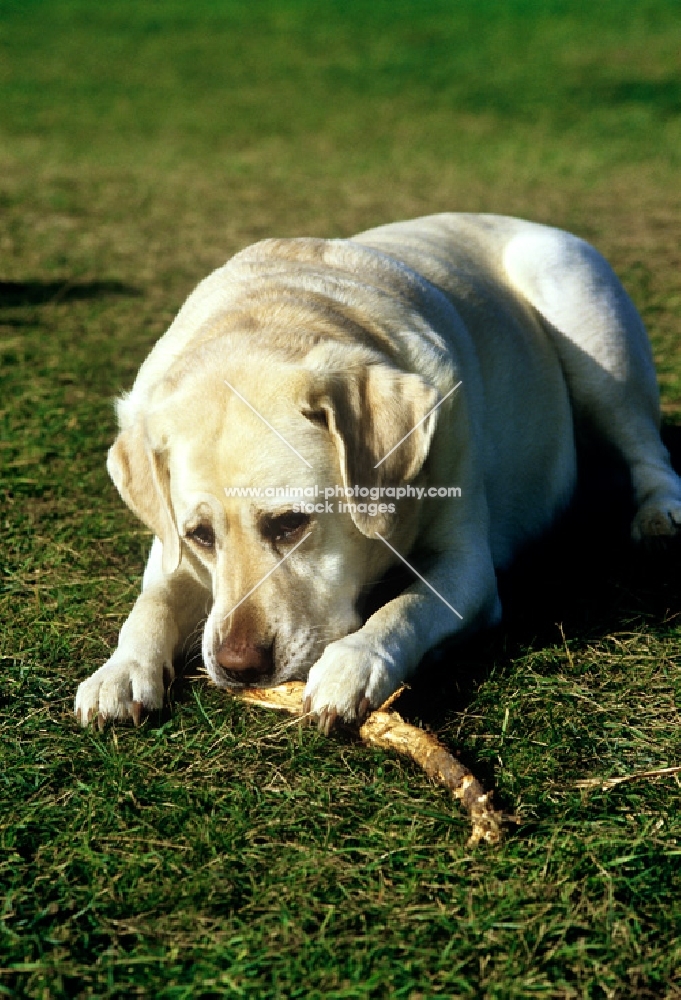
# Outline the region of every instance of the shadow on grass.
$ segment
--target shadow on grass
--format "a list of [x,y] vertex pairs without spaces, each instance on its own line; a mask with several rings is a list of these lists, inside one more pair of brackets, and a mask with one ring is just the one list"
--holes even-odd
[[137,296],[141,294],[137,288],[117,280],[99,280],[83,282],[75,282],[59,280],[51,281],[36,281],[19,282],[7,281],[0,281],[0,308],[30,306],[72,301],[87,300],[110,296]]
[[[394,707],[407,719],[438,732],[456,713],[463,712],[475,697],[476,690],[494,670],[497,675],[511,668],[514,660],[533,651],[564,644],[564,636],[573,651],[610,634],[632,631],[644,625],[652,631],[667,628],[669,621],[681,612],[681,583],[678,570],[681,544],[675,541],[656,551],[640,548],[630,540],[630,524],[634,513],[626,471],[600,459],[582,460],[579,489],[571,508],[549,534],[527,548],[509,571],[498,575],[504,617],[501,625],[462,642],[448,641],[429,653]],[[362,611],[365,618],[412,583],[410,571],[397,567],[366,596]],[[172,685],[171,705],[193,698],[192,687],[202,675],[200,654],[196,652]],[[459,757],[489,789],[495,786],[493,766],[462,750]],[[681,427],[666,427],[662,434],[676,470],[681,471]],[[156,718],[159,723],[168,719],[173,710],[166,707]],[[501,802],[502,807],[511,807],[513,803]]]
[[[408,691],[400,698],[398,708],[406,718],[419,720],[437,730],[453,712],[463,711],[493,668],[498,672],[509,667],[513,659],[546,646],[563,645],[563,635],[573,648],[613,633],[631,631],[644,624],[651,630],[665,629],[681,610],[681,582],[678,569],[681,545],[676,539],[655,549],[640,547],[631,542],[629,531],[634,511],[626,472],[617,466],[600,464],[601,459],[586,459],[582,464],[578,494],[569,510],[549,534],[527,548],[508,571],[497,575],[504,614],[502,625],[462,643],[446,642],[426,656]],[[681,427],[665,427],[662,435],[676,470],[681,472]]]

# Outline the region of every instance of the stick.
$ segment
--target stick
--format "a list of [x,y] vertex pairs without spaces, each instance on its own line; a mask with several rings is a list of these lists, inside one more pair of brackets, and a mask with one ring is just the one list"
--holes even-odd
[[600,786],[603,791],[611,789],[621,783],[635,781],[641,779],[650,779],[673,775],[681,772],[681,765],[668,767],[655,770],[643,771],[631,773],[626,775],[607,779],[600,778],[584,779],[576,782],[576,787],[583,789],[595,788]]
[[[398,691],[378,710],[370,715],[359,730],[360,739],[367,744],[395,751],[414,760],[430,778],[447,788],[462,804],[469,816],[473,828],[467,846],[474,847],[481,841],[495,844],[501,841],[504,822],[518,822],[517,817],[508,816],[494,809],[491,801],[492,793],[485,791],[469,769],[456,759],[434,736],[404,721],[402,717],[389,708],[402,691]],[[271,688],[246,688],[234,694],[241,700],[257,706],[286,711],[292,714],[303,715],[303,682],[293,681]]]

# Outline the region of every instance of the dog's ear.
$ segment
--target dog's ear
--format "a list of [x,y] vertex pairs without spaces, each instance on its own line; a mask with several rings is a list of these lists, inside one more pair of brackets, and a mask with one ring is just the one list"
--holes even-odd
[[[338,453],[342,480],[345,487],[394,487],[408,485],[419,474],[427,456],[437,420],[437,412],[431,412],[438,402],[439,395],[436,389],[419,376],[378,364],[367,366],[359,373],[326,378],[324,386],[310,400],[308,415],[313,419],[324,418]],[[372,537],[379,533],[385,537],[390,535],[396,523],[396,514],[386,513],[372,515],[355,511],[351,516],[362,534]],[[370,496],[348,497],[348,502],[354,504],[382,503],[388,505],[395,503],[395,498],[385,495],[375,500]]]
[[163,549],[162,566],[166,575],[174,572],[180,563],[181,553],[180,539],[172,511],[170,496],[170,480],[166,461],[161,453],[152,449],[148,441],[144,425],[138,421],[121,432],[108,452],[107,467],[110,476],[124,501],[131,509],[155,534],[162,542]]

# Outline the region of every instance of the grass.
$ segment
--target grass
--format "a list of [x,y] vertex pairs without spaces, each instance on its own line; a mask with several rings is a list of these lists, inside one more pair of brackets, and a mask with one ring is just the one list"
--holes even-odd
[[508,617],[499,632],[438,656],[403,700],[404,713],[434,727],[525,821],[500,849],[466,851],[466,823],[453,802],[407,763],[339,737],[330,740],[244,706],[191,676],[174,687],[171,708],[139,730],[117,725],[101,735],[79,732],[70,713],[76,684],[106,658],[135,595],[149,539],[124,508],[106,477],[103,456],[115,432],[111,399],[132,382],[136,368],[197,280],[242,246],[265,235],[345,235],[380,222],[441,209],[501,211],[565,226],[591,239],[612,261],[646,320],[655,347],[670,447],[681,458],[676,421],[681,410],[681,75],[681,9],[677,0],[521,1],[381,0],[238,2],[8,0],[0,10],[0,254],[2,614],[0,702],[0,993],[10,996],[299,997],[671,998],[681,996],[681,800],[674,777],[584,791],[577,782],[680,764],[681,600],[675,556],[652,562],[629,550],[618,518],[606,503],[528,555],[503,586]]

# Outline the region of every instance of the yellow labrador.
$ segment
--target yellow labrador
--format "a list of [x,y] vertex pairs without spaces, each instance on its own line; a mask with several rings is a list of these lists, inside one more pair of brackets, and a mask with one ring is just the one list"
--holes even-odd
[[[133,717],[161,705],[175,659],[203,624],[203,658],[209,675],[222,687],[307,679],[306,708],[327,732],[338,716],[351,723],[385,700],[438,641],[495,623],[501,614],[495,575],[523,544],[546,529],[570,500],[576,477],[575,424],[616,450],[629,467],[637,511],[631,530],[635,538],[675,534],[681,522],[681,483],[660,440],[658,394],[649,344],[642,323],[609,265],[590,245],[565,232],[519,220],[489,215],[444,214],[372,229],[349,240],[268,239],[241,252],[199,285],[142,366],[132,390],[117,403],[121,431],[109,454],[108,470],[123,499],[155,535],[139,598],[123,627],[116,652],[78,690],[74,707],[80,720]],[[401,559],[414,569],[414,584],[362,624],[356,605],[361,592]]]

